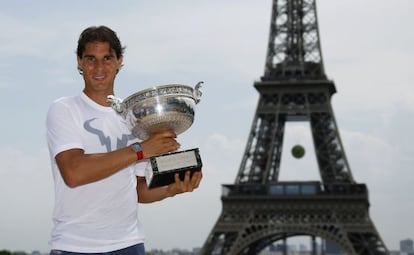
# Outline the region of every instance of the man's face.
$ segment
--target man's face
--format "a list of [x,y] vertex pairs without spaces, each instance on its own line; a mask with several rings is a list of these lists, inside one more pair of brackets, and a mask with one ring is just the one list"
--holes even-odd
[[113,86],[115,78],[117,71],[121,68],[122,62],[122,58],[118,59],[113,49],[110,48],[109,43],[105,42],[94,42],[85,44],[85,50],[81,59],[78,56],[78,67],[83,71],[83,75],[85,83],[85,92],[90,93],[97,93],[102,92],[110,94],[113,94]]

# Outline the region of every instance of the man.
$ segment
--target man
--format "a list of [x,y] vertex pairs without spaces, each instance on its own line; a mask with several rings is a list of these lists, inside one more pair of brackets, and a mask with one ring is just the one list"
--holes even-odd
[[158,188],[148,189],[144,176],[144,171],[148,164],[149,157],[177,150],[180,146],[176,139],[174,132],[159,133],[140,143],[133,137],[120,116],[110,106],[106,96],[114,94],[114,80],[122,65],[124,48],[115,32],[104,26],[86,28],[81,34],[78,41],[77,56],[78,69],[84,80],[84,88],[81,95],[57,99],[50,107],[47,117],[47,137],[55,185],[55,205],[53,217],[54,226],[51,236],[51,254],[96,253],[127,254],[144,255],[144,235],[137,216],[138,203],[148,203],[161,200],[185,192],[191,192],[198,187],[202,178],[201,171],[193,174],[187,173],[182,182],[177,173],[174,184]]

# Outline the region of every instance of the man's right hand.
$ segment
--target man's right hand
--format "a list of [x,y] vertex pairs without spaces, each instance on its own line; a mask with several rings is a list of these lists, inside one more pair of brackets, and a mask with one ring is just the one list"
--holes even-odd
[[146,140],[142,141],[141,144],[142,149],[144,158],[148,158],[154,156],[170,152],[178,150],[180,148],[180,144],[176,141],[176,134],[172,131],[166,131],[164,132],[155,134],[151,136]]

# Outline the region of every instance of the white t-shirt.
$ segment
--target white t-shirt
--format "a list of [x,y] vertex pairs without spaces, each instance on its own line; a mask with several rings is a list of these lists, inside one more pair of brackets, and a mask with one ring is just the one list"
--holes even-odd
[[121,117],[110,107],[104,107],[96,103],[83,93],[77,96],[58,99],[50,106],[47,117],[47,137],[55,186],[55,205],[53,215],[54,226],[51,235],[51,249],[89,253],[106,252],[124,248],[144,241],[144,235],[138,217],[138,207],[136,187],[137,183],[136,176],[144,176],[145,167],[149,164],[146,160],[136,164],[132,164],[124,169],[102,180],[73,188],[68,187],[63,180],[55,160],[55,156],[62,151],[75,148],[83,149],[86,154],[95,153],[104,153],[122,148],[137,141],[131,134]]

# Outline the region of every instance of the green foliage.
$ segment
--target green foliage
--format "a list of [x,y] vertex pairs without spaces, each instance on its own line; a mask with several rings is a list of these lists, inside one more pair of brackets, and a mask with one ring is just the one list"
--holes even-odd
[[7,250],[0,250],[0,255],[13,255],[13,253]]
[[12,252],[8,250],[0,250],[0,255],[27,255],[27,253],[23,251],[13,252]]

